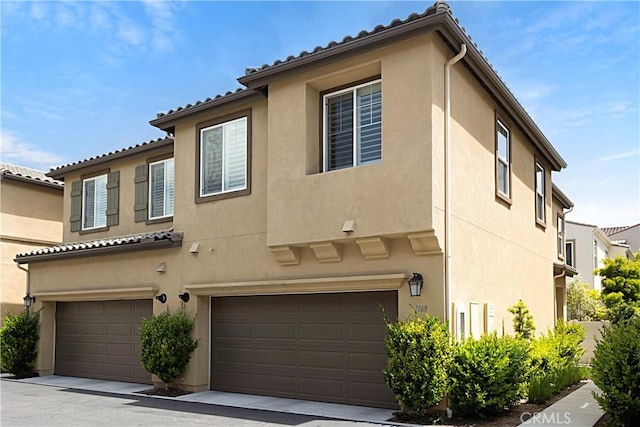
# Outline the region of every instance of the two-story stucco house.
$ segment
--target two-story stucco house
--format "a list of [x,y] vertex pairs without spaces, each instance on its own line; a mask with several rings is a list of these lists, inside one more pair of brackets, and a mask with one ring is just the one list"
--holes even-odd
[[596,225],[588,224],[572,221],[567,221],[566,226],[566,252],[567,256],[566,263],[574,269],[575,269],[580,279],[589,285],[591,289],[602,291],[601,278],[596,272],[597,269],[604,267],[603,259],[613,259],[619,256],[630,260],[633,256],[630,246],[619,241],[613,241],[601,228]]
[[26,267],[19,268],[14,261],[15,254],[30,251],[46,245],[54,245],[62,242],[63,214],[62,206],[63,198],[63,183],[46,176],[45,172],[26,167],[0,162],[0,250],[1,258],[0,281],[0,318],[4,318],[9,312],[17,313],[23,309],[23,299],[29,291],[28,286]]
[[[137,360],[137,327],[142,317],[183,306],[196,317],[195,337],[200,341],[180,385],[189,390],[209,389],[384,407],[396,407],[380,373],[385,363],[383,310],[390,319],[407,317],[415,308],[449,321],[455,337],[512,330],[512,317],[506,309],[521,299],[528,304],[540,329],[552,326],[564,303],[564,259],[558,252],[558,219],[571,204],[565,195],[552,195],[551,173],[567,165],[451,15],[447,4],[439,2],[423,12],[248,72],[238,79],[245,88],[160,114],[150,123],[168,133],[169,137],[56,168],[49,175],[66,183],[64,244],[17,255],[18,262],[30,264],[32,292],[43,309],[38,372],[133,381],[152,382]],[[419,296],[411,296],[408,282],[417,272],[424,280]]]

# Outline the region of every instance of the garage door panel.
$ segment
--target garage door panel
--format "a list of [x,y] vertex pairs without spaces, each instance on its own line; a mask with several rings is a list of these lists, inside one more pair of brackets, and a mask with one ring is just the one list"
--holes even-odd
[[398,408],[393,396],[384,382],[382,371],[386,363],[384,340],[386,332],[381,305],[391,319],[397,317],[397,292],[366,292],[359,293],[287,295],[283,296],[251,296],[212,298],[212,351],[211,388],[217,390],[298,398],[332,402]]
[[57,303],[56,310],[56,345],[55,374],[133,382],[151,383],[151,375],[141,367],[139,358],[140,354],[139,331],[138,327],[143,317],[152,317],[152,300],[137,300],[135,301],[104,301]]

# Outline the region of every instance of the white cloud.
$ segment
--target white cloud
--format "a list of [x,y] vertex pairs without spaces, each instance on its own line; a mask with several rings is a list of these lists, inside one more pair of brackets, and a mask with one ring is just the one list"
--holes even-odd
[[31,167],[42,170],[47,170],[51,167],[65,163],[63,158],[56,154],[38,149],[36,146],[22,141],[14,134],[5,130],[0,130],[0,157],[4,162],[11,163],[23,166]]
[[596,162],[605,162],[613,160],[617,160],[636,156],[636,155],[640,154],[640,149],[634,149],[636,150],[628,151],[623,153],[615,154],[603,157],[596,160]]

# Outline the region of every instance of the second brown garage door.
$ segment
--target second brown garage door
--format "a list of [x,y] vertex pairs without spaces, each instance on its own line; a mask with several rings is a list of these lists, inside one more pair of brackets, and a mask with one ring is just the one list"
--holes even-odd
[[56,337],[55,374],[62,375],[130,382],[151,383],[151,376],[141,365],[139,359],[140,351],[139,326],[143,317],[152,317],[152,300],[128,300],[124,301],[60,302],[56,304]]
[[386,361],[384,342],[386,331],[381,306],[391,320],[397,318],[397,292],[362,292],[354,293],[231,297],[212,298],[212,353],[211,388],[217,390],[370,406],[397,408],[393,395],[386,385],[382,374]]

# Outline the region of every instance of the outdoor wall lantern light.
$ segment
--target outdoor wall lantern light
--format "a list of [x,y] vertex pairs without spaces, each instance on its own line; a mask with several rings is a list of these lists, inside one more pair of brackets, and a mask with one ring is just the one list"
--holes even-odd
[[190,300],[190,294],[187,292],[183,292],[185,293],[179,294],[179,299],[186,303]]
[[159,295],[154,298],[159,301],[159,302],[163,304],[166,303],[167,299],[167,297],[165,293],[163,293]]
[[409,288],[411,297],[417,297],[421,295],[421,291],[423,284],[423,278],[422,274],[418,273],[413,273],[413,277],[408,280]]
[[25,309],[27,309],[36,301],[36,297],[33,297],[29,294],[31,293],[27,293],[25,297],[23,298],[24,304]]

